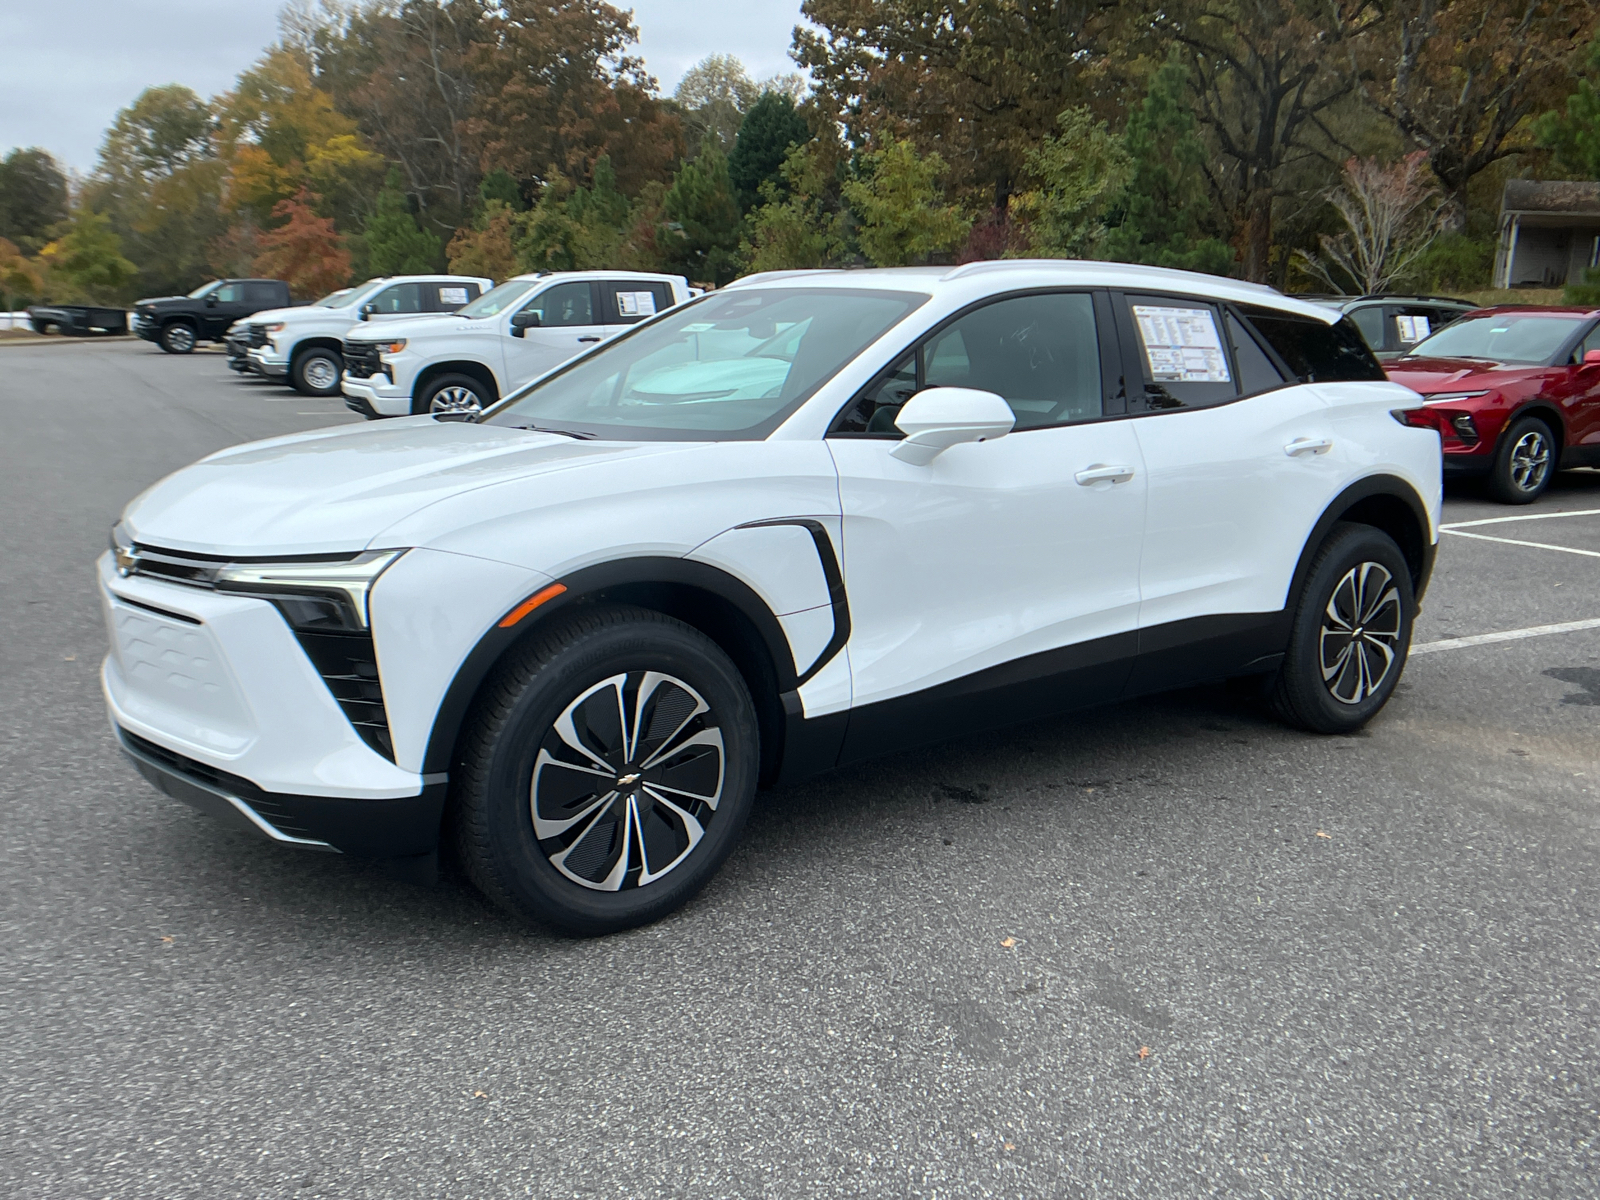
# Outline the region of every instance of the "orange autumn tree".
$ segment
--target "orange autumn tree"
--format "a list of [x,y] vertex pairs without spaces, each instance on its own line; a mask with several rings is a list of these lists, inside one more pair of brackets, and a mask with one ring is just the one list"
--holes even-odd
[[255,270],[262,275],[287,281],[294,295],[303,298],[315,298],[343,286],[350,278],[351,258],[331,218],[318,217],[313,206],[321,199],[302,186],[294,197],[280,201],[272,207],[272,218],[283,223],[259,236],[261,249],[255,260]]

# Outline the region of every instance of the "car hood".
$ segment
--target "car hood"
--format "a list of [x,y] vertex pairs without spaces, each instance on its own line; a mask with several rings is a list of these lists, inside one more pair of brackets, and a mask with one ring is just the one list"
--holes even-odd
[[1492,389],[1543,370],[1544,368],[1522,364],[1505,364],[1477,359],[1425,358],[1393,359],[1383,365],[1389,379],[1422,394],[1437,393],[1443,391]]
[[350,340],[387,341],[399,337],[409,337],[437,329],[446,324],[462,327],[477,324],[474,320],[446,313],[420,315],[392,320],[360,322],[352,326],[347,335]]
[[181,295],[140,298],[134,302],[135,309],[189,301],[190,297]]
[[218,452],[161,480],[130,504],[122,517],[129,536],[138,543],[195,553],[225,556],[301,555],[350,552],[367,547],[384,529],[434,503],[457,494],[529,476],[581,469],[685,449],[686,443],[585,442],[558,435],[419,417],[312,432],[248,444]]
[[240,323],[264,324],[279,321],[304,319],[308,316],[328,316],[341,314],[339,309],[318,309],[307,306],[294,306],[262,310],[257,311],[242,319]]

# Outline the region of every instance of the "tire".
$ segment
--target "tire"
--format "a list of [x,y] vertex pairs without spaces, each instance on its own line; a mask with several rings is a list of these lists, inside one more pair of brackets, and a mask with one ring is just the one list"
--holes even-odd
[[159,345],[166,352],[172,354],[189,354],[194,350],[198,342],[197,332],[192,325],[180,321],[171,323],[162,328],[159,337]]
[[414,415],[449,413],[476,414],[494,402],[491,392],[480,380],[463,374],[449,373],[433,379],[414,396],[412,411]]
[[490,899],[520,919],[576,936],[601,935],[653,922],[682,906],[702,888],[729,854],[750,812],[758,774],[759,744],[755,711],[743,679],[727,656],[703,634],[660,613],[635,608],[609,607],[587,611],[535,636],[487,685],[468,718],[453,779],[450,816],[457,852],[472,882]]
[[314,347],[297,353],[292,361],[289,376],[292,386],[303,395],[323,397],[339,394],[343,365],[342,356],[339,352],[322,347]]
[[1367,723],[1387,702],[1403,671],[1410,646],[1415,609],[1411,577],[1404,557],[1391,537],[1370,526],[1340,522],[1316,552],[1297,603],[1285,660],[1268,694],[1271,707],[1285,722],[1313,732],[1332,734],[1353,732]]
[[1555,435],[1547,422],[1536,417],[1524,417],[1514,422],[1500,438],[1489,476],[1489,490],[1494,499],[1507,504],[1527,504],[1538,498],[1547,487],[1558,467]]

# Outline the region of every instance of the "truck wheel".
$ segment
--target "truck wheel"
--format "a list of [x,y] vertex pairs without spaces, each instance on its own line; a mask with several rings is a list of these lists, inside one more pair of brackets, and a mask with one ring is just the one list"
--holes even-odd
[[460,768],[451,771],[451,822],[458,851],[472,881],[487,897],[516,916],[576,936],[597,936],[655,921],[693,898],[728,856],[751,809],[760,755],[755,709],[741,675],[720,648],[702,633],[662,614],[634,608],[606,607],[586,611],[534,636],[484,689],[463,732]]
[[480,380],[461,374],[445,374],[433,380],[417,393],[413,401],[412,411],[414,415],[442,414],[475,415],[493,403],[489,390]]
[[164,327],[160,332],[159,343],[164,351],[171,354],[187,354],[193,351],[197,343],[197,335],[193,326],[185,322],[173,322]]
[[343,367],[342,356],[336,351],[325,348],[313,348],[297,354],[293,361],[290,372],[291,384],[301,393],[310,396],[331,396],[339,393]]
[[1508,504],[1527,504],[1538,498],[1546,488],[1556,469],[1556,452],[1554,438],[1548,425],[1537,417],[1526,417],[1516,422],[1501,438],[1496,451],[1489,479],[1489,490],[1495,499]]

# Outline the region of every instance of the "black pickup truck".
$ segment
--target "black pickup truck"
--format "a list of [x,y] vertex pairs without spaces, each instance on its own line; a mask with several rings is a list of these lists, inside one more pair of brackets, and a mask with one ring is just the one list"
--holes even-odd
[[140,299],[134,306],[134,332],[143,339],[155,342],[167,353],[184,354],[191,352],[201,340],[220,342],[233,322],[263,310],[294,306],[297,302],[292,300],[286,282],[267,279],[226,279],[205,284],[186,296]]
[[124,309],[79,305],[37,305],[27,310],[31,326],[35,332],[42,334],[55,332],[68,336],[84,336],[97,333],[110,334],[127,334],[127,313]]

